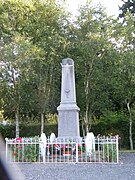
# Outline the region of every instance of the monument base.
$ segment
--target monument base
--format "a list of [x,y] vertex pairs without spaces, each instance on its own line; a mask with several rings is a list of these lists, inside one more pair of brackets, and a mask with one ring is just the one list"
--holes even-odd
[[80,137],[79,119],[79,113],[78,109],[66,110],[68,109],[61,108],[61,111],[59,107],[58,116],[58,137],[67,138],[75,139]]

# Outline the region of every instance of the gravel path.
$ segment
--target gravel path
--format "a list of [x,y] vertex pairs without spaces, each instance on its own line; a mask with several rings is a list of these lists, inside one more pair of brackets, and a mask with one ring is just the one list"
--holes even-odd
[[[20,169],[23,175],[25,180],[135,180],[135,153],[122,153],[120,156],[120,163],[118,164],[98,164],[90,163],[84,164],[86,163],[80,164],[71,164],[73,163],[67,164],[40,164],[36,163],[26,164],[19,164],[18,166]],[[18,175],[18,180],[21,179],[19,173]]]

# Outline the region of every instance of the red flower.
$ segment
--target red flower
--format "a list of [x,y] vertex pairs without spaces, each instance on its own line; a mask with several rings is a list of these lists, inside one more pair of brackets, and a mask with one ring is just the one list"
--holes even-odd
[[17,154],[17,152],[14,152],[13,155],[16,156]]
[[17,147],[20,149],[22,149],[22,146]]
[[21,143],[22,142],[22,138],[18,137],[19,138],[15,138],[15,141]]

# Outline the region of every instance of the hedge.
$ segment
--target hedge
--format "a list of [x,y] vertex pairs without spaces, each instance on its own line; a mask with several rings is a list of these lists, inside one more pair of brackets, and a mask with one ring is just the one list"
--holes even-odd
[[[94,134],[96,137],[98,134],[103,135],[108,135],[112,133],[113,135],[118,134],[119,134],[120,138],[120,148],[129,149],[130,145],[129,140],[129,132],[128,128],[129,128],[128,124],[125,123],[127,122],[122,121],[122,122],[117,124],[117,123],[111,125],[109,124],[105,126],[103,123],[99,123],[95,125],[93,125],[91,130]],[[20,137],[31,137],[39,135],[40,137],[40,131],[41,127],[40,124],[32,124],[24,125],[20,124]],[[0,125],[0,133],[3,137],[4,138],[15,138],[15,125],[9,125],[3,126],[5,125]],[[58,133],[58,125],[56,124],[52,124],[54,125],[45,125],[44,127],[44,131],[46,135],[46,136],[50,136],[50,135],[53,131],[53,134],[54,132],[57,138]],[[135,131],[133,131],[133,139],[134,145],[135,143]],[[133,123],[133,130],[135,129],[135,123]],[[82,135],[82,131],[79,132],[81,132],[80,134]],[[81,130],[81,128],[79,129]]]
[[[41,127],[40,124],[32,124],[24,125],[20,124],[19,127],[19,131],[20,137],[31,137],[39,135],[40,137],[40,131]],[[3,126],[5,125],[0,125],[0,134],[1,134],[3,138],[15,138],[15,124],[13,125],[9,125]],[[48,137],[53,131],[56,135],[56,137],[58,133],[57,131],[58,127],[57,129],[57,124],[53,124],[55,125],[45,125],[44,130],[45,133]]]

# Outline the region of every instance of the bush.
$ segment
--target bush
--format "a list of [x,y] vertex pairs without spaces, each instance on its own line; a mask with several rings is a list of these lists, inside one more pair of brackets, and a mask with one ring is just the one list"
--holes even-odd
[[[123,115],[115,114],[116,115],[111,115],[107,117],[102,118],[99,122],[100,123],[94,124],[93,123],[92,128],[91,130],[94,134],[96,136],[99,134],[103,136],[104,135],[106,136],[110,134],[116,135],[117,133],[120,137],[119,145],[120,149],[128,149],[130,148],[129,137],[129,123],[128,119],[124,118],[124,116]],[[38,124],[32,124],[28,123],[30,124],[20,124],[20,137],[33,137],[39,135],[40,135],[40,131],[41,127],[40,123]],[[0,132],[4,139],[5,138],[15,138],[15,124],[3,126],[1,123],[0,128]],[[44,129],[46,136],[50,136],[51,132],[55,133],[55,134],[57,138],[58,132],[58,125],[56,124],[45,124]],[[135,122],[133,122],[133,141],[135,145]],[[81,126],[80,128],[80,133],[82,136]],[[113,118],[113,121],[110,120]]]
[[[31,124],[25,125],[20,124],[19,129],[20,133],[20,137],[33,137],[41,134],[40,130],[41,128],[40,124],[33,124],[35,125]],[[5,125],[0,125],[0,132],[3,138],[15,138],[15,130],[16,128],[14,123],[13,125],[9,125],[3,126]],[[46,136],[50,136],[50,135],[52,132],[55,133],[56,137],[57,135],[57,124],[52,124],[54,125],[45,125],[45,127],[44,127]]]
[[11,138],[15,137],[15,125],[7,125],[5,126],[1,124],[0,127],[0,133],[3,138],[7,138],[5,137]]
[[104,157],[105,161],[112,162],[117,162],[117,155],[116,148],[116,144],[105,144],[103,147],[104,153]]

